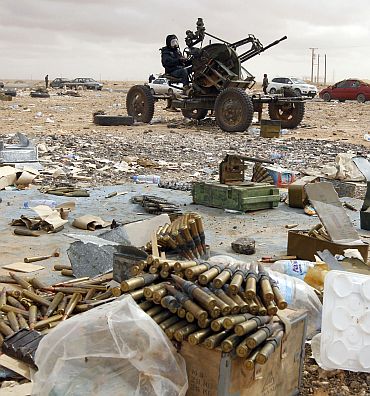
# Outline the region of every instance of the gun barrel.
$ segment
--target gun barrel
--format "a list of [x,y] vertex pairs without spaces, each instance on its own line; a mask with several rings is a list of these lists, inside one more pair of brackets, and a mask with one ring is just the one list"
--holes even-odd
[[283,36],[283,37],[271,43],[264,47],[260,48],[252,48],[249,50],[240,55],[239,54],[239,59],[241,63],[242,63],[261,53],[287,39],[287,36]]

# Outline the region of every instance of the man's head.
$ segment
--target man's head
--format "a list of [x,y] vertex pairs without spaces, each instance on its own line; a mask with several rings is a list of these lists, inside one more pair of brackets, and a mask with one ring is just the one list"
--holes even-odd
[[178,39],[176,35],[168,35],[166,39],[166,46],[169,48],[178,48],[179,46]]
[[264,77],[267,77],[267,74],[264,74]]

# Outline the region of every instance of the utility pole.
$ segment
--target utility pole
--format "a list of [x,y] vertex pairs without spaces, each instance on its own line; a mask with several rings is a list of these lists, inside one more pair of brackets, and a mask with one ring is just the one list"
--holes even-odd
[[320,63],[319,65],[320,58],[320,54],[318,54],[317,59],[317,81],[316,81],[318,85],[319,83],[319,71]]
[[314,74],[314,64],[315,54],[315,50],[319,48],[309,48],[311,51],[311,81],[313,84],[314,80],[313,82]]
[[324,58],[324,85],[326,85],[326,81],[327,69],[327,57],[325,53]]

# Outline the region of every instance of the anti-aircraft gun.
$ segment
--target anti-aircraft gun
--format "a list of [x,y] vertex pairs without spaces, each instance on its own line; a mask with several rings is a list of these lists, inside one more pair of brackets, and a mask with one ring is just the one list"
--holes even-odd
[[[137,121],[150,122],[154,114],[154,102],[161,99],[168,100],[170,106],[180,108],[184,116],[199,120],[205,118],[209,111],[213,111],[217,123],[222,130],[229,132],[245,131],[251,125],[254,111],[258,113],[260,120],[264,103],[268,104],[269,115],[271,119],[280,120],[283,128],[294,128],[302,121],[304,113],[304,100],[289,89],[284,90],[282,95],[269,96],[260,94],[249,96],[246,91],[255,85],[255,77],[242,66],[243,63],[285,40],[286,36],[264,47],[254,35],[250,34],[244,39],[231,43],[206,32],[202,18],[198,18],[195,32],[187,30],[185,40],[186,46],[184,54],[191,65],[190,81],[192,87],[186,95],[177,95],[173,94],[167,96],[152,94],[148,86],[144,85],[133,86],[128,92],[126,101],[128,114],[133,116]],[[167,78],[175,89],[179,80],[169,75],[164,74],[163,77]],[[218,42],[202,46],[206,36]],[[247,45],[251,46],[239,55],[237,49]]]

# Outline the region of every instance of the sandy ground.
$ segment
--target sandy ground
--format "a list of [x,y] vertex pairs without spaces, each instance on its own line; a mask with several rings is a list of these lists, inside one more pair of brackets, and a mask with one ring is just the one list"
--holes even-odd
[[[277,139],[270,140],[261,138],[252,131],[244,133],[228,134],[223,132],[210,120],[198,124],[184,123],[181,113],[169,113],[164,110],[165,102],[157,102],[153,124],[115,127],[104,127],[93,125],[92,112],[103,109],[107,114],[126,114],[125,94],[133,82],[106,82],[103,92],[81,91],[81,97],[58,96],[59,90],[50,90],[51,97],[47,99],[37,99],[29,97],[29,90],[20,88],[28,84],[9,82],[9,86],[18,86],[19,94],[10,102],[0,102],[0,135],[9,135],[19,131],[43,146],[40,150],[40,158],[46,170],[61,168],[66,176],[56,179],[46,172],[39,179],[39,184],[57,184],[63,182],[71,182],[88,186],[117,184],[128,179],[133,173],[150,174],[155,173],[168,180],[182,180],[187,181],[217,178],[218,163],[227,152],[240,152],[247,155],[271,157],[276,151],[282,155],[280,163],[294,170],[300,170],[311,165],[317,168],[333,160],[338,152],[361,152],[367,154],[370,144],[363,139],[364,133],[370,133],[370,103],[361,104],[354,102],[339,103],[335,102],[326,103],[316,99],[306,103],[306,113],[301,126]],[[308,352],[305,364],[302,395],[370,395],[370,375],[340,371],[325,373],[315,365]],[[156,163],[151,166],[134,166],[128,170],[121,164],[129,162],[128,157],[150,159]],[[71,153],[81,158],[70,159]],[[265,110],[264,117],[268,118]]]

